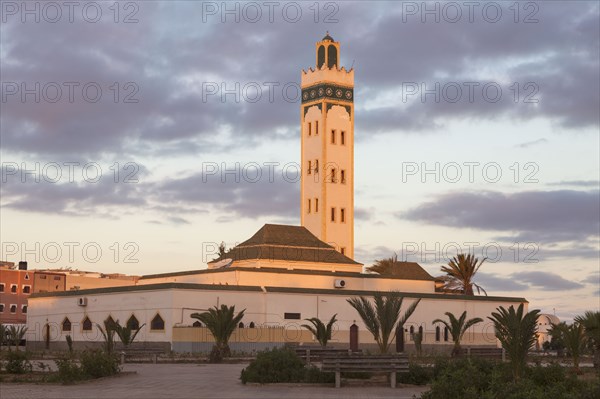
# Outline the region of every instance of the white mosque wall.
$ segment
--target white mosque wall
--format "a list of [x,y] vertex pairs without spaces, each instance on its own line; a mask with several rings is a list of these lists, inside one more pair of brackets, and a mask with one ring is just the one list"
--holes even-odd
[[[28,327],[28,346],[43,347],[45,343],[45,326],[50,325],[50,348],[65,348],[66,335],[71,335],[77,346],[97,345],[103,341],[95,323],[101,324],[109,315],[124,324],[133,313],[141,324],[146,324],[138,336],[137,341],[143,343],[163,343],[174,350],[187,351],[197,343],[196,349],[203,347],[198,342],[198,332],[193,329],[191,314],[220,304],[235,305],[237,310],[245,309],[244,322],[246,329],[252,321],[258,330],[240,335],[240,348],[253,348],[257,350],[272,345],[281,345],[285,342],[310,343],[314,342],[300,326],[306,318],[317,317],[326,321],[336,313],[338,320],[332,340],[332,345],[347,346],[349,341],[349,327],[355,322],[360,329],[360,344],[373,345],[373,340],[354,309],[345,301],[357,293],[334,292],[270,292],[261,290],[247,291],[228,289],[191,289],[170,288],[154,290],[139,289],[107,293],[82,293],[78,295],[54,296],[34,296],[29,300]],[[444,312],[451,312],[457,316],[466,310],[469,318],[482,317],[484,322],[472,328],[465,336],[463,345],[497,345],[492,324],[487,318],[498,306],[518,306],[520,302],[513,298],[485,298],[469,299],[451,298],[447,295],[433,296],[425,294],[406,326],[405,342],[410,345],[410,326],[416,332],[421,326],[425,334],[424,346],[449,345],[441,335],[441,339],[436,341],[435,326],[431,322],[437,318],[445,319]],[[263,331],[280,328],[285,339],[279,338],[279,342],[270,342]],[[154,331],[150,329],[151,320],[159,313],[165,323],[164,330]],[[94,324],[92,330],[88,332],[82,330],[82,322],[87,315]],[[70,332],[61,331],[61,325],[66,316],[73,324]],[[403,309],[413,302],[420,294],[408,294],[404,301]],[[78,306],[78,300],[82,297],[87,298],[87,307]],[[286,314],[297,313],[298,319],[285,319]]]

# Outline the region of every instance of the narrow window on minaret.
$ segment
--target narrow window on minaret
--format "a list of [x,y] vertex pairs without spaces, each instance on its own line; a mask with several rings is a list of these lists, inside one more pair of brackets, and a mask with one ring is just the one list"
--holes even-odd
[[319,203],[318,198],[315,198],[314,202],[315,204],[315,213],[317,213],[319,209]]
[[340,136],[340,143],[341,145],[345,145],[345,131],[341,131]]
[[335,144],[336,142],[336,132],[335,130],[331,130],[331,144]]
[[336,169],[334,168],[332,168],[331,173],[331,181],[332,183],[336,183],[337,178],[336,173]]
[[333,207],[331,209],[331,222],[335,222],[335,217],[336,209],[337,208]]
[[319,172],[319,162],[317,158],[315,161],[315,166],[314,170],[316,174],[317,173]]
[[312,163],[309,159],[308,164],[307,174],[309,174],[310,175],[312,171]]
[[307,213],[311,213],[311,199],[308,199],[307,212]]
[[318,121],[315,121],[315,135],[318,135],[319,133],[319,126]]
[[311,122],[308,122],[308,136],[311,136],[312,132],[311,129],[312,131],[311,127],[312,128]]
[[346,182],[345,170],[341,170],[340,173],[340,182],[343,184],[347,183]]
[[345,208],[341,208],[340,213],[340,221],[343,223],[345,223],[346,219],[345,221]]

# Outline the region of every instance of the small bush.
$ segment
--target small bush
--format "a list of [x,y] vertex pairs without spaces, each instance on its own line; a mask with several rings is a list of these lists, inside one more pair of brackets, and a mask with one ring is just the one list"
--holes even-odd
[[116,356],[102,351],[85,351],[81,353],[79,364],[71,357],[56,360],[58,371],[53,380],[65,383],[71,383],[88,379],[92,379],[110,376],[120,373],[119,361]]
[[597,398],[600,387],[600,383],[596,381],[590,383],[577,380],[576,376],[569,373],[562,367],[556,364],[543,367],[539,365],[527,368],[522,378],[518,381],[514,382],[509,364],[496,363],[481,359],[473,358],[469,359],[443,360],[434,367],[433,378],[430,391],[422,395],[422,399],[538,399],[557,398],[566,399]]
[[312,366],[307,368],[306,369],[305,374],[303,382],[310,383],[335,383],[335,373],[331,372],[324,372],[316,367]]
[[82,352],[80,359],[81,363],[81,368],[84,375],[90,378],[99,378],[114,375],[120,373],[119,359],[113,354],[104,352],[102,351],[95,350]]
[[58,368],[58,372],[53,379],[54,380],[64,383],[71,383],[85,379],[85,375],[83,373],[81,369],[72,358],[65,358],[61,359],[58,359],[55,361]]
[[29,356],[27,352],[17,351],[8,351],[7,356],[6,371],[11,374],[22,374],[32,371],[32,366],[29,360]]
[[418,364],[410,363],[408,373],[397,373],[396,380],[400,383],[407,384],[420,385],[424,385],[428,383],[432,380],[433,376],[433,372],[430,368],[419,365]]
[[258,353],[256,359],[250,363],[248,367],[242,370],[241,377],[242,383],[251,382],[265,383],[286,382],[299,382],[303,380],[305,376],[305,368],[303,363],[296,353],[289,349],[285,348],[279,349],[274,347],[274,349]]

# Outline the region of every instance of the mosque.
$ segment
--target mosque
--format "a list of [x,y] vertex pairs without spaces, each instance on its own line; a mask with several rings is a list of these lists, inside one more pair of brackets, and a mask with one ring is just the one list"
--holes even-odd
[[[431,322],[449,311],[457,315],[467,310],[468,316],[486,318],[499,306],[529,304],[524,298],[459,295],[436,290],[435,279],[416,263],[403,261],[401,274],[392,278],[363,272],[363,265],[354,260],[354,69],[347,70],[339,65],[341,45],[328,34],[315,45],[316,65],[301,73],[301,163],[301,226],[266,224],[251,237],[208,264],[206,269],[143,276],[126,285],[33,294],[29,299],[27,323],[29,329],[28,346],[35,348],[65,349],[67,335],[71,335],[76,347],[97,345],[103,340],[97,326],[109,317],[135,328],[143,326],[136,340],[141,344],[158,346],[174,352],[201,352],[210,350],[212,339],[206,328],[190,315],[220,304],[235,305],[237,310],[245,309],[245,316],[231,339],[232,350],[249,352],[288,343],[315,344],[315,337],[301,326],[306,318],[316,317],[327,322],[335,313],[338,319],[331,342],[333,346],[348,347],[351,338],[363,348],[374,347],[374,342],[357,313],[347,302],[348,298],[397,291],[405,297],[403,308],[420,299],[418,307],[405,326],[394,338],[397,346],[406,343],[406,350],[411,350],[412,332],[423,332],[423,348],[446,350],[452,345],[448,330]],[[465,336],[463,345],[498,346],[492,324],[485,322],[472,327]]]

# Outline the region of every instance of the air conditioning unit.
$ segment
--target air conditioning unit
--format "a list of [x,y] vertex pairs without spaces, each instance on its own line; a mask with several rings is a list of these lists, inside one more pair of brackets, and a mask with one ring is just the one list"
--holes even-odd
[[87,298],[83,297],[79,297],[81,298],[78,298],[78,306],[87,306]]
[[334,287],[337,288],[343,288],[347,285],[346,284],[345,280],[341,279],[337,279],[335,280],[334,281]]

